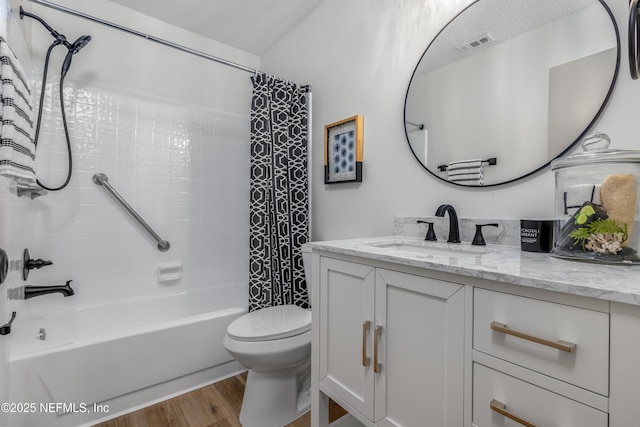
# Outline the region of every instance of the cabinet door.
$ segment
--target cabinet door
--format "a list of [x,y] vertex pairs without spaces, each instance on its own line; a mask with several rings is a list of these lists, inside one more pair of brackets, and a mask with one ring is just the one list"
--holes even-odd
[[424,426],[463,427],[464,319],[464,287],[454,283],[393,271],[378,269],[376,275],[376,326],[382,326],[382,337],[378,344],[380,372],[375,379],[375,418],[378,426]]
[[[374,375],[371,361],[366,362],[366,357],[371,358],[374,301],[374,267],[323,257],[320,261],[320,350],[320,385],[329,391],[369,419],[373,419],[373,409]],[[364,329],[363,324],[369,322],[368,330]]]

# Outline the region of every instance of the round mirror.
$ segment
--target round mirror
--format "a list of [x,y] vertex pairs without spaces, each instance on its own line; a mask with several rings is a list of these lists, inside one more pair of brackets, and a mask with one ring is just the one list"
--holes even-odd
[[602,112],[614,87],[620,63],[620,43],[618,29],[612,13],[603,0],[477,0],[461,12],[438,34],[425,51],[415,69],[406,94],[404,117],[407,140],[416,159],[433,175],[450,183],[467,186],[492,186],[512,182],[544,169],[554,159],[564,154],[587,133]]

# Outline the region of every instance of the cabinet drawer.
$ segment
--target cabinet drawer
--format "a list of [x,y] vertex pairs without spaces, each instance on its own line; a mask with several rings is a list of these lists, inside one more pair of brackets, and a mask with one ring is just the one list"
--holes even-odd
[[[608,427],[608,414],[520,380],[476,363],[473,364],[473,424],[479,427],[532,425],[544,427]],[[520,417],[521,421],[509,420],[507,415],[492,409],[492,405],[497,406],[504,405],[503,410],[516,417]]]
[[[608,397],[609,347],[609,314],[581,308],[481,289],[474,289],[474,349]],[[551,345],[560,342],[560,348],[556,348]],[[569,344],[576,344],[570,352]],[[505,325],[506,330],[499,330]],[[568,347],[562,348],[565,343]]]

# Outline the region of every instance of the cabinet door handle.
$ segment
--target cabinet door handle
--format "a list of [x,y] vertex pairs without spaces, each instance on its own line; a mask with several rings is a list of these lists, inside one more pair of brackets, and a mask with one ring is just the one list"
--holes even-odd
[[530,422],[521,417],[510,412],[506,410],[505,404],[493,398],[490,404],[490,408],[494,411],[522,425],[528,427],[537,427],[537,425]]
[[382,326],[379,325],[374,328],[374,372],[376,373],[380,373],[381,371],[381,365],[378,361],[378,352],[379,340],[381,336],[382,330]]
[[560,341],[555,342],[547,340],[510,329],[504,324],[495,321],[491,323],[491,329],[495,331],[520,338],[526,340],[567,352],[572,353],[576,352],[576,344],[560,340]]
[[362,365],[365,367],[369,366],[370,362],[370,358],[367,354],[366,344],[367,342],[367,336],[370,330],[371,325],[371,321],[368,320],[363,322],[362,327]]

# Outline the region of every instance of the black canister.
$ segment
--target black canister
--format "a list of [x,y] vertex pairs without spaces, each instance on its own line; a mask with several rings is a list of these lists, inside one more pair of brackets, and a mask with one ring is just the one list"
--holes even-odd
[[522,219],[520,222],[521,246],[521,251],[534,252],[541,252],[546,253],[550,252],[553,246],[553,238],[554,220],[544,220]]

